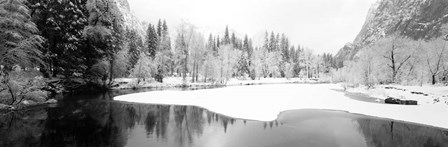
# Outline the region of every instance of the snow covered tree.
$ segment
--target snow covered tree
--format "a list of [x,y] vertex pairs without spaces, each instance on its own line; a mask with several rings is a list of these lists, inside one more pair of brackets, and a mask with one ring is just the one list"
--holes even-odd
[[280,46],[282,54],[283,60],[285,62],[289,62],[290,60],[290,56],[289,51],[290,53],[289,46],[289,41],[284,34],[282,34]]
[[268,52],[272,52],[276,50],[276,43],[277,45],[275,36],[274,32],[271,32],[270,38],[269,41],[269,47]]
[[129,48],[128,53],[129,63],[128,68],[129,70],[135,67],[140,57],[141,50],[143,49],[143,42],[141,38],[137,33],[136,31],[132,30],[128,30],[127,33],[127,37],[129,40]]
[[131,69],[130,74],[131,77],[139,78],[137,84],[146,79],[146,78],[150,78],[155,74],[157,69],[156,64],[153,63],[153,60],[143,53],[141,53],[138,61],[135,66]]
[[159,19],[156,30],[157,32],[158,37],[161,38],[163,33],[161,32],[163,32],[163,28],[161,19]]
[[147,53],[149,57],[153,58],[155,57],[158,46],[158,36],[156,31],[153,25],[149,24],[148,29],[147,27],[146,41],[146,45],[147,45],[145,53]]
[[399,82],[396,80],[401,78],[400,77],[405,66],[412,57],[415,52],[414,48],[418,46],[413,45],[411,40],[407,38],[404,38],[394,35],[391,36],[386,38],[384,38],[376,42],[373,47],[382,52],[378,53],[383,56],[385,60],[385,65],[389,68],[390,74],[390,81],[388,82],[394,83]]
[[443,66],[446,58],[448,57],[447,50],[447,40],[444,40],[444,38],[437,38],[424,43],[423,46],[424,50],[422,51],[421,51],[420,55],[422,55],[428,69],[427,69],[430,75],[431,80],[431,84],[436,84],[439,75],[442,71]]
[[231,39],[231,44],[232,44],[235,49],[237,45],[237,40],[236,36],[234,32],[232,32]]
[[[109,70],[107,74],[98,74],[102,76],[95,78],[100,78],[104,81],[109,80],[108,86],[112,83],[114,76],[114,72],[117,54],[121,49],[123,45],[123,18],[119,10],[114,2],[108,0],[104,1],[98,0],[88,0],[86,6],[89,13],[88,25],[84,29],[84,34],[88,40],[91,48],[99,53],[101,57],[104,57],[108,62],[108,64],[103,64],[99,61],[97,66],[91,66],[94,67],[103,69],[104,67],[98,66],[101,65],[107,66]],[[98,70],[92,69],[92,71],[100,71]]]
[[238,60],[236,66],[237,71],[236,74],[237,77],[241,77],[245,78],[250,72],[249,69],[249,65],[248,60],[247,53],[242,52],[240,56],[239,55]]
[[12,105],[20,103],[24,98],[25,92],[31,92],[26,86],[33,83],[29,82],[21,84],[17,79],[18,74],[9,74],[13,71],[13,67],[34,67],[44,63],[41,59],[41,52],[40,50],[43,39],[41,36],[37,35],[39,31],[34,23],[31,22],[28,8],[19,0],[0,1],[0,66],[0,92],[7,91],[10,95],[10,100],[9,104]]
[[[156,60],[161,62],[157,62],[155,63],[159,63],[160,66],[156,77],[159,82],[163,82],[163,77],[167,75],[174,67],[173,61],[173,54],[171,50],[171,41],[165,19],[162,24],[161,20],[160,22],[160,30],[161,36],[159,36],[158,42],[158,46],[156,56],[156,58],[161,58]],[[173,71],[170,72],[173,73]]]
[[[45,46],[46,50],[44,50],[45,60],[49,66],[46,70],[49,71],[53,71],[53,76],[55,76],[61,72],[67,77],[71,76],[75,73],[84,73],[88,66],[85,64],[86,54],[85,48],[86,43],[83,34],[83,30],[88,23],[87,20],[88,13],[86,7],[87,0],[76,0],[54,1],[29,0],[27,3],[28,7],[31,9],[33,20],[37,25],[42,35],[46,40]],[[48,74],[44,71],[44,75]]]
[[280,69],[280,68],[282,64],[282,58],[280,52],[269,52],[267,58],[267,69],[269,76],[270,77],[277,78],[281,76]]
[[226,45],[231,43],[230,40],[230,36],[228,26],[226,26],[225,32],[223,40],[223,44]]
[[178,34],[175,41],[175,71],[176,69],[178,76],[180,73],[185,81],[187,75],[186,75],[188,71],[188,65],[187,67],[188,61],[188,55],[189,53],[188,48],[185,37],[184,37],[185,35],[181,33],[178,33]]
[[10,0],[6,1],[0,2],[0,19],[1,17],[0,26],[0,48],[1,46],[0,55],[0,65],[2,65],[2,72],[7,73],[16,65],[32,67],[44,63],[41,59],[41,52],[40,50],[43,39],[41,36],[37,35],[39,31],[35,24],[31,21],[28,8],[19,0]]

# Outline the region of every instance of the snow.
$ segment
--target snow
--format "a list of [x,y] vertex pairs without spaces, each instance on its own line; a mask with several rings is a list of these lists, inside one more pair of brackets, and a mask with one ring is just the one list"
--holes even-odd
[[374,103],[365,102],[352,99],[346,96],[344,92],[341,92],[343,88],[339,85],[335,84],[277,84],[275,85],[236,86],[216,89],[212,89],[192,91],[160,91],[132,94],[115,97],[114,100],[121,101],[154,104],[183,105],[189,105],[203,107],[211,111],[236,118],[265,121],[271,121],[276,119],[278,114],[286,110],[303,109],[319,109],[338,110],[367,115],[423,124],[444,128],[448,128],[448,117],[443,117],[448,114],[448,106],[440,104],[411,106]]
[[[349,92],[358,93],[362,93],[378,99],[386,99],[387,97],[391,97],[400,99],[409,100],[417,100],[419,105],[428,105],[439,104],[443,105],[444,103],[448,108],[448,88],[443,86],[424,85],[422,86],[413,86],[391,85],[382,85],[376,87],[372,89],[368,89],[364,87],[360,87],[348,89]],[[413,94],[410,92],[421,92],[424,94]],[[386,89],[386,87],[392,87],[395,89]]]

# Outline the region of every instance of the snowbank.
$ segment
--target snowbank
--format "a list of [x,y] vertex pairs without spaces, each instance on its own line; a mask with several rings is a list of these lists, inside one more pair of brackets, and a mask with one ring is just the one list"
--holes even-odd
[[192,105],[206,108],[212,111],[237,118],[266,121],[275,120],[280,112],[288,110],[299,109],[326,109],[347,111],[352,113],[356,113],[417,123],[430,125],[439,127],[448,128],[448,117],[443,117],[448,114],[448,106],[439,104],[411,106],[371,103],[354,100],[347,97],[344,92],[340,92],[342,87],[335,84],[279,84],[277,85],[267,85],[239,86],[214,89],[191,91],[161,91],[131,94],[115,97],[114,99],[120,101],[157,104]]
[[436,86],[431,85],[415,86],[390,85],[381,85],[372,89],[368,89],[364,87],[351,88],[346,91],[357,93],[362,93],[378,99],[385,99],[388,97],[392,97],[405,100],[417,100],[419,105],[445,104],[448,108],[448,87]]

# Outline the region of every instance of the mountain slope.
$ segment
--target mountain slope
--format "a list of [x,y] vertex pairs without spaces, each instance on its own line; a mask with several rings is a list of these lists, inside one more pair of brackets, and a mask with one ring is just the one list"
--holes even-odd
[[130,8],[130,6],[127,0],[111,0],[114,1],[117,5],[118,10],[121,12],[124,20],[124,25],[125,29],[128,29],[136,31],[140,36],[143,40],[145,38],[146,30],[147,25],[146,25],[137,18],[133,13]]
[[337,53],[336,58],[341,62],[352,59],[360,49],[376,41],[381,38],[394,34],[396,34],[414,39],[428,39],[441,36],[440,29],[442,25],[448,23],[448,0],[380,0],[372,5],[366,18],[365,23],[360,32],[352,43],[345,46]]

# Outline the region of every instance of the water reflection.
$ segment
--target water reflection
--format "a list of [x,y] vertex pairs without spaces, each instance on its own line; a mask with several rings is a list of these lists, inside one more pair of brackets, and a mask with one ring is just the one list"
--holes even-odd
[[139,146],[184,147],[241,146],[248,147],[271,146],[334,146],[379,147],[386,146],[429,147],[438,146],[442,147],[448,145],[448,131],[441,129],[380,119],[340,112],[317,110],[306,110],[288,111],[279,116],[278,120],[267,122],[263,122],[235,119],[214,113],[198,107],[180,106],[135,104],[101,100],[83,100],[60,104],[56,107],[48,107],[34,108],[26,111],[1,114],[0,121],[0,146],[93,146],[97,147],[108,146]]

